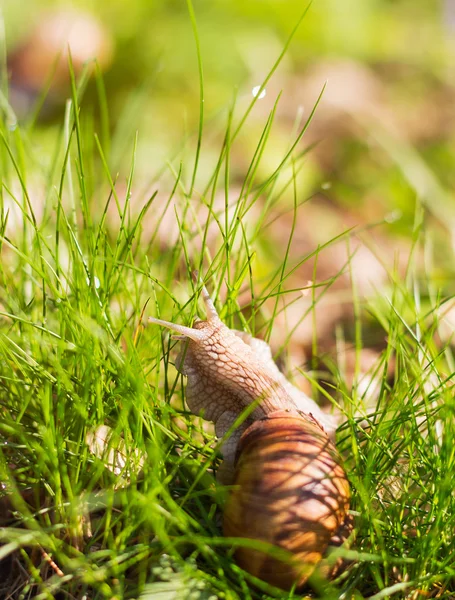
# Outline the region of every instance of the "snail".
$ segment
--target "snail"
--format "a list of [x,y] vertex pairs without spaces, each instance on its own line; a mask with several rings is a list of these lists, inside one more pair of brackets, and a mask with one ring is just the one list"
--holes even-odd
[[[196,320],[191,328],[150,317],[149,322],[171,329],[177,333],[175,338],[186,342],[177,360],[177,368],[187,377],[186,400],[191,411],[214,423],[216,436],[223,438],[229,433],[222,445],[223,462],[218,478],[224,483],[232,484],[232,491],[226,502],[223,527],[224,536],[246,538],[270,543],[283,551],[278,558],[264,551],[241,546],[236,549],[236,560],[243,569],[269,583],[284,589],[304,584],[331,545],[338,545],[347,538],[352,527],[348,512],[350,496],[349,485],[339,457],[329,436],[336,428],[335,419],[322,411],[315,402],[291,384],[274,364],[269,345],[245,333],[229,329],[221,320],[206,288],[202,287],[201,293],[205,304],[207,320]],[[251,411],[239,427],[233,427],[238,418],[249,406]]]

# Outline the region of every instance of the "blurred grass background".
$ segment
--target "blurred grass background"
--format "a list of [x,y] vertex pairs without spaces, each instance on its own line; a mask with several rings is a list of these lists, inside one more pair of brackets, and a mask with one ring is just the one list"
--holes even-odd
[[[237,167],[240,175],[256,134],[279,92],[283,92],[267,152],[270,160],[286,143],[300,108],[307,115],[326,79],[328,86],[309,136],[319,143],[318,150],[309,154],[305,168],[306,193],[314,193],[316,185],[327,184],[319,191],[324,200],[362,215],[367,220],[379,220],[397,209],[402,217],[394,222],[393,231],[405,235],[413,221],[416,198],[427,203],[428,212],[445,225],[452,225],[455,214],[451,192],[454,181],[453,156],[454,118],[453,114],[455,41],[454,36],[455,8],[452,0],[348,0],[319,0],[314,2],[247,129],[243,133],[233,158],[234,180]],[[122,124],[110,157],[112,167],[128,169],[125,151],[136,129],[140,131],[136,166],[137,180],[145,185],[182,146],[182,139],[196,130],[198,119],[199,87],[194,39],[185,2],[177,1],[89,2],[28,1],[24,19],[24,5],[14,0],[4,0],[2,5],[8,51],[11,55],[27,42],[38,22],[45,38],[53,35],[45,27],[51,11],[66,10],[93,15],[101,28],[102,41],[86,38],[101,57],[112,126]],[[219,117],[231,101],[235,89],[240,100],[251,98],[251,90],[263,80],[304,6],[296,1],[200,1],[195,3],[205,78],[205,108],[207,120],[219,123]],[[223,134],[218,127],[208,125],[200,177],[212,170],[211,143]],[[46,119],[41,124],[43,144],[58,114],[58,105],[44,112]],[[62,108],[65,92],[63,85],[53,99]],[[10,69],[13,84],[20,68],[14,63]],[[52,69],[50,65],[43,65],[43,84]],[[22,103],[19,112],[27,112]]]
[[[325,83],[325,90],[314,119],[303,140],[306,148],[312,147],[297,175],[299,202],[305,201],[290,254],[298,257],[351,227],[367,228],[353,271],[362,295],[384,285],[386,271],[406,262],[416,222],[417,206],[433,257],[426,273],[438,279],[446,295],[454,293],[452,251],[455,231],[454,170],[454,143],[455,1],[319,0],[313,3],[271,81],[230,149],[229,179],[232,196],[240,189],[265,122],[279,94],[274,123],[257,170],[257,179],[266,179],[279,162],[300,122],[308,117]],[[78,77],[88,60],[96,55],[106,88],[100,93],[99,79],[90,78],[82,102],[83,115],[100,137],[108,165],[122,190],[128,175],[134,138],[138,132],[132,200],[137,212],[158,186],[160,194],[169,195],[181,164],[183,181],[190,176],[197,140],[200,95],[195,40],[185,1],[83,2],[36,1],[27,4],[27,19],[22,5],[14,0],[4,0],[3,11],[12,106],[21,121],[33,120],[33,147],[37,149],[42,172],[49,168],[70,89],[65,53],[68,41]],[[204,76],[204,134],[195,187],[200,195],[213,174],[234,97],[238,114],[248,106],[255,86],[259,86],[273,65],[305,6],[297,1],[200,1],[195,4]],[[289,186],[280,197],[279,206],[272,215],[271,237],[263,238],[257,266],[259,277],[280,262],[291,224],[293,193]],[[339,272],[346,249],[323,252],[318,260],[318,279],[326,280]],[[158,238],[168,247],[167,231],[178,229],[171,205]],[[315,278],[311,261],[298,273],[299,285]],[[100,198],[107,191],[94,184],[93,191]],[[61,52],[61,65],[57,67],[55,57]],[[304,341],[308,346],[311,335],[307,330]],[[40,182],[33,182],[39,197]]]

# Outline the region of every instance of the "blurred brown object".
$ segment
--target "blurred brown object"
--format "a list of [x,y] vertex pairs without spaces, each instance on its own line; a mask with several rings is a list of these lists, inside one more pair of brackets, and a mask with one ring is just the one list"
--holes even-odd
[[435,318],[438,324],[437,331],[437,338],[440,344],[444,345],[447,344],[454,345],[455,341],[455,299],[450,299],[441,304],[436,313],[428,319],[429,328],[432,326],[432,322]]
[[50,12],[44,13],[20,46],[11,53],[8,63],[11,81],[13,106],[21,112],[28,108],[34,97],[44,88],[51,77],[51,99],[56,101],[61,94],[67,90],[70,82],[68,58],[70,52],[75,75],[79,75],[87,64],[95,59],[103,72],[111,65],[114,49],[113,39],[108,29],[92,15],[85,12],[67,9],[60,9]]
[[[295,98],[301,98],[303,102],[317,99],[325,82],[326,86],[317,114],[306,136],[307,141],[325,140],[323,146],[315,149],[319,160],[326,166],[336,166],[337,146],[334,141],[352,137],[363,139],[366,131],[380,127],[399,140],[405,140],[412,144],[422,144],[434,139],[450,138],[454,125],[453,103],[454,95],[453,86],[435,76],[431,77],[423,71],[414,66],[391,61],[377,64],[374,68],[353,60],[340,59],[319,61],[306,70],[304,74],[289,80],[291,91],[286,109],[290,119],[295,119]],[[428,81],[428,91],[424,94],[418,93],[418,85],[423,81]]]
[[[307,210],[307,218],[294,236],[294,244],[299,256],[308,255],[308,260],[303,262],[288,280],[289,287],[295,291],[287,293],[280,312],[277,316],[275,328],[283,338],[277,342],[284,345],[290,331],[292,333],[291,342],[302,346],[307,355],[312,354],[313,336],[316,335],[320,349],[325,349],[334,343],[337,323],[354,321],[353,309],[354,288],[361,303],[379,291],[386,289],[388,280],[388,268],[392,268],[396,250],[400,247],[404,251],[398,240],[391,240],[383,236],[375,235],[377,247],[385,248],[380,261],[374,251],[367,246],[359,237],[351,235],[349,245],[343,240],[326,247],[317,255],[311,256],[312,251],[322,242],[314,232],[319,231],[318,214],[313,215]],[[274,229],[272,237],[278,248],[286,242],[287,230],[285,224],[288,216],[283,216],[283,227]],[[347,225],[351,225],[349,219],[345,218]],[[333,216],[336,211],[328,208]]]

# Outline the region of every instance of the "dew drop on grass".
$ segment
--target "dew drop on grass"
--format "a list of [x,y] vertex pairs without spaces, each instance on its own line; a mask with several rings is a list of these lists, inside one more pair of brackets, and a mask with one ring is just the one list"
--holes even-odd
[[[93,280],[96,289],[99,289],[100,285],[100,281],[98,277],[95,276]],[[86,281],[87,285],[90,285],[90,280],[87,276]]]
[[261,86],[259,85],[256,86],[252,88],[252,94],[254,97],[258,97],[258,99],[263,99],[266,95],[266,90],[265,88],[261,90]]

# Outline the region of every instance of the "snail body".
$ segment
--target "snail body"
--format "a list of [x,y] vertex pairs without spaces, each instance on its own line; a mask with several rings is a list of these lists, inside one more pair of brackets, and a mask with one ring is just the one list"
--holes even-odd
[[[220,319],[207,290],[203,287],[202,292],[208,320],[197,320],[191,328],[152,318],[150,322],[172,329],[180,335],[175,338],[188,341],[177,361],[178,369],[187,376],[186,399],[190,410],[215,423],[216,436],[225,438],[222,445],[223,462],[220,481],[234,485],[224,513],[224,534],[230,537],[242,537],[270,543],[290,553],[290,560],[277,560],[262,552],[243,547],[236,549],[237,562],[246,570],[268,582],[283,588],[304,583],[330,545],[344,539],[350,530],[348,513],[350,492],[348,482],[338,456],[328,434],[333,433],[336,425],[332,418],[324,414],[314,401],[292,385],[276,367],[267,344],[248,335],[228,328]],[[241,425],[226,437],[240,415],[254,403],[253,408]]]

